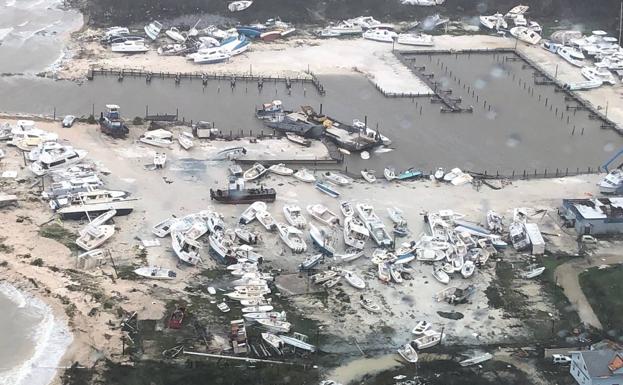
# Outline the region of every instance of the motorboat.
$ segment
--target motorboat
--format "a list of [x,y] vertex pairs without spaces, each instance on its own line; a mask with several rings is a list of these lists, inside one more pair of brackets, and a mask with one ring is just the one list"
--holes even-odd
[[340,263],[345,263],[353,261],[359,258],[364,255],[364,251],[359,249],[353,248],[350,249],[348,249],[343,253],[339,253],[334,254],[334,258]]
[[420,33],[402,33],[397,35],[397,39],[396,41],[398,44],[416,46],[434,46],[433,36],[431,35]]
[[171,56],[182,55],[186,53],[192,49],[183,44],[168,44],[170,45],[166,45],[158,47],[157,51],[158,55],[165,56]]
[[321,204],[317,204],[313,205],[307,205],[307,211],[312,217],[320,222],[325,224],[331,226],[339,225],[339,219],[337,215],[331,211],[325,206]]
[[320,191],[334,198],[337,198],[340,194],[331,184],[327,182],[317,181],[315,183],[315,188]]
[[537,22],[532,20],[528,20],[528,28],[540,34],[542,33],[542,26]]
[[518,14],[512,19],[515,26],[526,27],[528,26],[528,24],[527,20],[523,14]]
[[294,333],[293,336],[281,335],[279,337],[284,343],[295,347],[296,348],[311,352],[315,352],[317,348],[313,345],[312,345],[307,342],[308,336],[298,333]]
[[360,305],[365,309],[373,313],[378,313],[381,311],[381,307],[377,304],[370,300],[365,298],[366,297],[361,297],[360,301]]
[[279,30],[269,30],[271,31],[266,31],[261,33],[259,37],[262,41],[268,42],[273,41],[282,37],[281,32],[283,31]]
[[341,202],[340,203],[340,210],[344,217],[354,216],[354,209],[352,203],[349,201],[343,201]]
[[83,192],[93,190],[103,186],[103,182],[96,176],[91,179],[75,178],[53,182],[48,190],[42,192],[42,197],[45,199],[53,199],[65,197],[79,192]]
[[287,176],[293,175],[294,171],[291,169],[285,166],[285,164],[281,163],[279,164],[273,165],[269,167],[269,171],[278,175]]
[[172,26],[169,30],[165,31],[165,35],[172,40],[178,43],[183,43],[186,41],[187,37],[184,33],[180,32],[178,28]]
[[311,282],[315,284],[321,284],[325,282],[338,276],[338,272],[337,272],[333,270],[328,270],[312,275],[310,278]]
[[291,325],[289,322],[268,318],[266,319],[257,319],[257,323],[261,326],[274,331],[283,333],[287,333],[290,331]]
[[331,25],[325,29],[329,34],[333,36],[354,35],[359,35],[363,33],[363,29],[360,25],[356,25],[351,22],[347,21],[342,21],[337,24]]
[[262,332],[261,335],[262,338],[266,343],[279,351],[283,346],[283,341],[276,335],[272,333],[266,332]]
[[324,255],[322,254],[316,254],[308,257],[301,263],[300,268],[302,270],[308,270],[313,268],[323,259]]
[[378,266],[378,276],[381,281],[386,282],[390,282],[391,280],[391,272],[387,263],[379,263]]
[[268,172],[268,169],[259,163],[255,163],[250,169],[246,170],[243,174],[243,178],[245,181],[249,181],[257,179],[262,176]]
[[199,253],[201,246],[199,243],[193,240],[185,238],[183,233],[177,232],[172,232],[171,235],[172,243],[172,247],[175,253],[181,261],[189,264],[194,265],[198,264],[201,260]]
[[316,180],[315,176],[306,169],[305,170],[304,168],[297,171],[293,174],[294,177],[299,180],[307,183],[311,183],[316,182]]
[[29,151],[26,156],[28,160],[34,162],[38,160],[41,154],[53,151],[61,151],[67,147],[55,141],[46,141],[38,144],[37,147]]
[[150,131],[145,132],[139,139],[140,142],[154,146],[159,147],[168,147],[173,144],[173,134],[167,130],[161,129]]
[[442,334],[436,331],[428,329],[421,336],[413,340],[418,350],[420,350],[434,346],[441,342]]
[[152,227],[152,233],[157,236],[157,237],[162,238],[170,234],[172,225],[176,221],[175,218],[167,218]]
[[373,170],[369,170],[365,169],[361,171],[361,174],[364,180],[365,180],[369,183],[375,183],[377,179],[376,180],[375,171]]
[[345,21],[347,22],[361,27],[364,29],[368,29],[378,27],[383,25],[384,24],[370,16],[361,16],[359,17],[353,18]]
[[259,319],[274,319],[282,321],[286,321],[286,314],[284,311],[280,312],[274,311],[269,312],[258,312],[244,313],[243,316],[244,319],[250,322],[255,322]]
[[286,219],[289,224],[297,228],[301,229],[305,228],[307,224],[307,220],[303,214],[301,208],[297,205],[291,204],[287,204],[283,206],[283,212]]
[[446,1],[444,0],[401,0],[401,4],[406,5],[427,6],[432,6],[441,5]]
[[285,112],[283,108],[283,104],[281,100],[274,100],[271,102],[262,104],[261,108],[256,110],[256,117],[261,120],[265,119],[269,119],[279,114],[284,114]]
[[242,242],[246,244],[257,244],[258,240],[258,234],[246,228],[239,228],[241,227],[234,229],[234,232],[237,238]]
[[[42,143],[52,141],[56,141],[58,138],[58,134],[49,132],[35,128],[34,121],[32,125],[24,125],[22,129],[18,123],[17,127],[12,129],[11,132],[12,137],[8,144],[19,148],[24,151],[29,151],[33,147],[38,146]],[[20,122],[31,122],[29,121],[17,121]]]
[[110,203],[118,201],[123,201],[127,199],[128,193],[124,191],[118,190],[90,189],[86,191],[80,192],[62,197],[53,198],[49,203],[50,208],[57,211],[61,208],[75,206],[85,206],[102,203]]
[[361,250],[365,247],[365,244],[370,235],[369,231],[361,220],[351,215],[345,218],[343,231],[345,244],[356,249]]
[[450,182],[459,176],[463,174],[463,171],[459,168],[453,168],[447,173],[443,176],[443,180],[447,182]]
[[366,287],[365,282],[362,278],[355,274],[354,272],[345,270],[344,272],[343,270],[343,275],[347,282],[352,286],[358,289],[363,289]]
[[608,194],[614,194],[619,192],[623,186],[623,170],[617,168],[610,172],[600,181],[599,185],[599,189],[601,193]]
[[146,267],[141,267],[134,270],[134,273],[140,276],[151,279],[166,280],[171,280],[177,277],[176,272],[166,268],[150,266],[144,266]]
[[396,174],[395,169],[390,167],[386,167],[384,170],[384,176],[386,180],[391,181],[396,179],[397,178]]
[[408,362],[411,363],[417,363],[418,359],[418,355],[416,350],[417,349],[413,348],[411,341],[397,350],[400,356]]
[[228,313],[231,309],[230,308],[227,304],[226,302],[221,302],[217,304],[217,308],[222,312],[224,313]]
[[400,209],[396,207],[388,207],[387,210],[390,220],[395,224],[398,225],[404,225],[408,222],[407,221],[404,216],[404,212]]
[[307,250],[307,246],[303,238],[303,233],[298,229],[292,226],[289,226],[282,223],[277,223],[276,225],[281,239],[293,252],[297,253],[301,253]]
[[416,336],[424,334],[427,330],[431,329],[432,325],[430,322],[423,320],[419,321],[418,321],[411,331],[413,335],[417,335]]
[[[499,214],[492,210],[489,210],[486,215],[487,229],[493,233],[501,233],[503,229],[502,217]],[[621,183],[623,184],[623,173]]]
[[379,42],[392,43],[397,39],[398,35],[396,32],[390,30],[378,28],[372,28],[365,31],[362,36],[365,39]]
[[214,49],[207,52],[202,53],[196,52],[192,58],[195,64],[211,64],[220,63],[228,60],[232,55],[228,52],[222,51],[219,47],[218,49]]
[[138,53],[143,53],[149,51],[149,47],[145,45],[146,44],[142,41],[129,40],[119,43],[115,43],[111,44],[111,51],[117,53],[125,53],[129,54]]
[[389,266],[390,272],[392,279],[395,283],[402,283],[403,281],[401,269],[400,265],[393,264]]
[[473,261],[468,260],[463,263],[463,265],[460,270],[461,275],[466,279],[472,277],[475,271],[475,265]]
[[520,40],[532,45],[538,44],[542,37],[536,32],[526,27],[522,26],[518,26],[510,29],[511,35]]
[[228,4],[228,8],[230,12],[237,12],[242,11],[250,7],[253,3],[253,1],[249,0],[242,0],[240,1],[235,1]]
[[63,219],[80,219],[92,216],[97,216],[102,214],[111,210],[116,210],[118,216],[127,215],[132,212],[134,207],[132,201],[124,198],[116,199],[107,198],[100,201],[94,201],[90,203],[83,204],[78,201],[73,200],[69,205],[56,209],[56,213]]
[[462,367],[473,366],[471,365],[476,365],[489,360],[493,358],[493,355],[490,353],[485,353],[460,361],[459,363]]
[[242,224],[247,224],[251,222],[255,219],[258,212],[265,211],[267,210],[267,206],[265,202],[259,201],[251,204],[248,208],[244,210],[240,217],[239,222]]
[[288,132],[286,132],[285,135],[288,140],[294,143],[301,145],[305,147],[310,147],[311,145],[311,140],[308,139],[296,134]]
[[359,203],[355,205],[355,210],[358,216],[366,227],[370,234],[370,236],[378,245],[383,247],[390,246],[393,242],[383,223],[374,211],[374,209],[370,204]]
[[447,272],[442,269],[441,267],[435,266],[433,268],[433,277],[438,281],[443,284],[448,284],[450,280],[450,278]]
[[219,231],[223,231],[225,228],[224,220],[223,219],[223,215],[215,211],[209,209],[200,212],[199,215],[200,217],[205,223],[209,232],[214,233]]
[[584,64],[585,57],[582,52],[578,50],[571,47],[565,46],[560,46],[557,51],[557,54],[571,64],[577,67],[583,67],[585,63]]
[[161,31],[163,27],[163,25],[158,21],[154,21],[144,27],[144,30],[147,36],[152,40],[156,40]]
[[276,227],[276,222],[273,217],[269,212],[265,210],[261,210],[256,213],[256,217],[258,221],[265,229],[269,231],[273,231]]
[[153,163],[156,169],[163,169],[166,163],[167,157],[166,153],[162,153],[156,152],[154,155],[153,159]]
[[191,134],[184,132],[180,132],[178,135],[178,141],[181,147],[185,149],[186,150],[188,150],[194,146],[194,144],[192,138],[192,134]]
[[76,241],[75,243],[81,248],[86,251],[90,251],[99,247],[114,234],[115,230],[115,225],[101,225],[99,226],[88,226],[86,229]]
[[75,149],[71,147],[63,147],[57,150],[51,150],[40,154],[39,159],[35,162],[30,164],[29,168],[35,175],[40,176],[47,174],[51,171],[61,169],[66,167],[69,165],[79,162],[85,158],[87,154],[87,151]]
[[545,267],[536,267],[538,268],[533,268],[527,271],[522,274],[523,278],[527,279],[531,279],[539,276],[545,271]]
[[599,80],[603,82],[611,85],[615,85],[616,83],[615,77],[612,74],[607,68],[603,67],[594,66],[588,67],[589,66],[581,68],[581,73],[584,77],[590,81],[595,80]]
[[479,19],[481,25],[488,29],[492,30],[507,29],[508,25],[502,14],[497,13],[489,16],[480,16]]
[[525,228],[524,223],[519,222],[515,221],[510,224],[509,229],[509,236],[514,248],[518,251],[524,250],[530,245],[530,241]]
[[323,175],[324,178],[330,182],[341,186],[347,185],[351,183],[351,180],[345,176],[339,173],[327,171]]
[[334,231],[329,230],[325,228],[317,228],[314,224],[310,223],[310,236],[312,240],[320,249],[322,253],[331,256],[333,256],[336,250],[337,237]]

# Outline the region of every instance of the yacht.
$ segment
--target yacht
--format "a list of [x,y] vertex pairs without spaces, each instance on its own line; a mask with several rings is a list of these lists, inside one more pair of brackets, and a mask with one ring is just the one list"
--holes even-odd
[[363,37],[366,39],[380,42],[393,43],[398,36],[396,32],[390,30],[377,28],[369,29],[363,33]]
[[27,155],[28,160],[33,161],[33,162],[37,161],[42,153],[46,153],[55,150],[61,150],[64,146],[58,142],[52,141],[46,141],[48,142],[43,142],[39,144],[36,148],[29,151]]
[[368,231],[372,239],[376,242],[378,246],[389,246],[392,244],[392,240],[381,219],[376,214],[373,207],[370,204],[359,203],[355,205],[355,210],[359,218],[363,223]]
[[432,35],[425,34],[421,33],[402,33],[397,36],[397,43],[405,45],[422,46],[433,46],[434,44]]
[[581,68],[581,73],[584,77],[590,81],[596,80],[600,80],[611,85],[615,85],[616,81],[614,77],[610,71],[606,68],[602,66],[595,66],[587,67],[589,66]]
[[194,54],[193,60],[195,64],[213,64],[222,62],[226,61],[231,57],[230,53],[223,51],[219,48],[220,49],[211,50],[207,52]]
[[526,27],[514,27],[510,29],[511,35],[520,40],[532,45],[538,44],[541,39],[540,35],[534,31]]
[[99,203],[105,203],[114,201],[127,199],[128,193],[124,191],[116,190],[89,189],[86,191],[80,192],[70,195],[53,199],[49,203],[50,207],[54,210],[73,205],[85,205]]
[[121,53],[129,53],[127,54],[136,53],[143,53],[148,51],[149,47],[146,46],[144,42],[140,41],[128,40],[121,43],[115,43],[111,44],[111,48],[112,52]]
[[601,193],[608,194],[614,194],[618,192],[623,186],[623,170],[619,169],[615,169],[609,173],[600,181],[599,185],[599,189]]
[[508,25],[502,14],[497,13],[489,16],[480,16],[479,19],[481,25],[488,29],[495,30],[508,28]]
[[343,231],[344,239],[345,244],[356,249],[361,250],[365,247],[365,243],[369,237],[370,233],[361,220],[352,216],[350,216],[345,218]]
[[17,127],[12,129],[12,140],[7,144],[15,146],[23,150],[27,150],[31,147],[37,146],[43,142],[54,141],[58,140],[58,135],[56,133],[52,133],[32,127],[27,127],[27,129],[22,129],[21,127]]
[[60,169],[77,162],[81,161],[86,155],[88,151],[80,150],[76,150],[71,147],[62,147],[62,148],[42,153],[37,161],[31,164],[29,168],[35,175],[40,176],[44,175],[53,170]]
[[584,62],[585,56],[578,50],[571,47],[564,46],[560,46],[557,50],[557,54],[571,64],[577,67],[584,67]]
[[336,25],[330,26],[325,29],[330,33],[330,34],[334,32],[335,36],[349,35],[359,35],[363,33],[363,29],[360,25],[356,25],[351,22],[347,21],[342,21]]
[[163,27],[161,23],[157,21],[154,21],[144,27],[144,30],[147,36],[152,40],[156,40],[161,31]]

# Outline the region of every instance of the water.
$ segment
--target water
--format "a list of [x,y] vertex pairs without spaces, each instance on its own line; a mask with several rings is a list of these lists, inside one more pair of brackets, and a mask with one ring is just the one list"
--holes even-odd
[[82,15],[76,10],[65,10],[58,8],[62,1],[58,0],[0,0],[0,73],[36,73],[57,65],[63,54],[63,42],[69,33],[80,28],[82,24]]
[[66,324],[54,318],[50,308],[40,300],[27,294],[21,292],[12,286],[5,283],[0,283],[0,330],[2,330],[0,337],[0,384],[21,385],[44,385],[49,383],[56,372],[55,368],[72,340]]

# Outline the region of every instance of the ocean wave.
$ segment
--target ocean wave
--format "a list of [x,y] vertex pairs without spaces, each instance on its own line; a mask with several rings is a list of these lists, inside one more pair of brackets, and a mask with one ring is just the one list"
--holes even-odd
[[11,370],[0,374],[0,384],[27,385],[48,385],[55,376],[57,366],[67,348],[72,342],[73,338],[64,321],[56,319],[50,307],[39,299],[27,293],[21,292],[11,285],[0,283],[0,292],[20,307],[36,314],[42,319],[40,323],[34,327],[34,331],[30,336],[35,346],[33,355],[27,360]]

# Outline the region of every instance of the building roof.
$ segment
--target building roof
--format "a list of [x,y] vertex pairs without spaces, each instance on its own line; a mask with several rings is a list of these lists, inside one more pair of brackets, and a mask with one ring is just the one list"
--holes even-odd
[[619,197],[614,197],[610,198],[578,199],[564,199],[562,204],[575,212],[575,214],[583,219],[612,219],[623,220],[623,198]]
[[[623,351],[617,351],[609,349],[605,349],[601,350],[593,350],[576,352],[582,356],[590,378],[618,376],[623,378],[623,373],[617,371],[616,366],[619,360],[623,360]],[[614,371],[609,367],[614,364]]]

